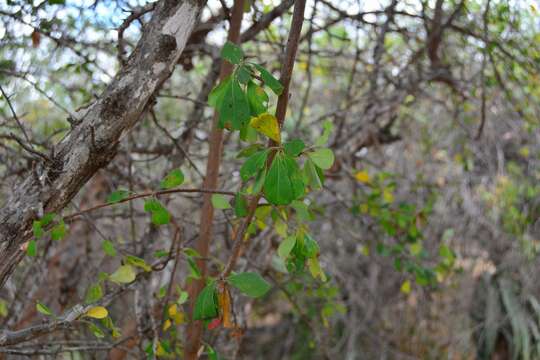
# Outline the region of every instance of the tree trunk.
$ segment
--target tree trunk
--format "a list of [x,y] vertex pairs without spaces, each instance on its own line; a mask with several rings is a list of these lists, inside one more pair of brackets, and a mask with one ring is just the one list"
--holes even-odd
[[44,213],[58,213],[62,211],[81,188],[98,170],[108,164],[116,156],[118,142],[141,117],[156,92],[171,74],[197,21],[205,1],[201,0],[161,0],[156,7],[151,20],[145,27],[142,36],[127,63],[119,72],[97,101],[74,113],[73,128],[68,135],[55,146],[54,153],[49,155],[50,160],[36,164],[35,168],[22,183],[14,188],[11,196],[0,211],[0,290],[25,254],[22,245],[32,238],[32,222]]

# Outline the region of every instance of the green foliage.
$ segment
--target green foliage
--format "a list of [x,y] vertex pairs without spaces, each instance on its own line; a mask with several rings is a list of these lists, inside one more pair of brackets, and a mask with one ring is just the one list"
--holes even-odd
[[243,293],[251,297],[255,298],[260,297],[264,295],[271,289],[271,285],[262,278],[259,274],[252,272],[245,272],[243,273],[235,274],[228,277],[227,280],[231,285],[235,287]]
[[218,315],[218,305],[217,300],[216,285],[215,281],[211,281],[213,282],[208,283],[199,294],[196,300],[193,315],[193,320],[204,320],[216,318]]
[[90,304],[95,302],[101,299],[103,295],[103,291],[100,283],[95,283],[97,284],[92,284],[88,289],[85,298],[85,302],[86,304]]
[[244,57],[244,54],[241,48],[235,44],[228,41],[227,41],[222,48],[221,57],[233,64],[237,65],[241,63]]
[[281,95],[281,94],[283,90],[283,85],[267,70],[263,67],[257,64],[253,64],[257,70],[258,70],[263,81],[265,85],[269,87],[276,95]]
[[184,176],[183,172],[179,169],[176,169],[172,171],[161,181],[161,188],[166,189],[170,189],[176,187],[180,185],[184,182]]
[[249,157],[240,169],[240,175],[243,181],[246,181],[256,175],[259,171],[265,167],[267,159],[269,154],[269,150],[265,149],[257,152]]
[[31,257],[35,257],[37,254],[37,245],[35,240],[30,240],[28,243],[28,245],[26,251],[27,255]]
[[271,204],[278,205],[288,205],[293,201],[304,195],[305,187],[300,170],[296,162],[293,158],[282,152],[278,152],[274,158],[267,175],[264,185],[264,193],[265,197]]
[[116,203],[121,201],[128,197],[130,193],[128,190],[120,189],[111,193],[107,198],[107,203]]
[[240,193],[235,194],[234,208],[235,216],[240,218],[241,217],[245,217],[248,213],[248,205],[246,197]]
[[113,257],[115,257],[117,253],[113,243],[112,242],[108,240],[104,240],[102,243],[102,248],[106,255]]
[[153,271],[152,270],[151,266],[147,264],[144,260],[138,257],[131,255],[127,255],[124,259],[125,264],[129,264],[142,269],[147,272]]
[[151,220],[154,225],[164,225],[170,223],[170,215],[167,209],[156,199],[150,199],[145,201],[144,210],[151,213]]
[[134,268],[130,265],[122,265],[114,272],[108,277],[109,280],[116,283],[121,284],[125,284],[130,283],[134,281],[136,277],[136,273]]
[[66,228],[65,224],[63,220],[60,220],[51,230],[51,236],[52,240],[60,240],[64,238],[66,234]]
[[36,303],[36,310],[40,313],[49,316],[54,316],[53,312],[47,306],[42,303],[38,301]]
[[321,148],[308,153],[308,155],[315,165],[324,170],[329,169],[333,165],[334,159],[334,154],[330,149],[326,148]]
[[211,202],[214,208],[218,209],[222,209],[222,210],[231,208],[229,201],[225,195],[219,194],[212,194],[211,198]]

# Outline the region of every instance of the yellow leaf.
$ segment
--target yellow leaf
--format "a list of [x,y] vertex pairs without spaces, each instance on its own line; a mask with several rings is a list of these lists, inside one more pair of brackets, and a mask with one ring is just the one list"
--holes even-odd
[[369,256],[370,252],[369,247],[366,245],[362,245],[358,247],[359,254],[360,253],[365,256]]
[[393,194],[390,190],[386,189],[383,192],[383,198],[386,203],[392,203],[394,199]]
[[167,329],[169,329],[171,327],[172,323],[168,318],[164,323],[163,326],[163,331],[167,331]]
[[254,129],[268,137],[278,143],[281,143],[280,130],[278,122],[275,116],[267,113],[264,113],[260,115],[251,119],[250,124]]
[[169,316],[172,318],[177,314],[177,305],[175,304],[173,304],[169,306],[168,311]]
[[158,343],[156,351],[156,355],[162,357],[167,355],[167,352],[162,345],[161,343],[162,342]]
[[108,312],[106,308],[101,306],[97,306],[89,309],[85,314],[86,316],[97,319],[102,319],[107,317],[108,316]]
[[178,312],[173,318],[176,325],[180,325],[180,324],[184,323],[185,315],[185,313],[183,312]]
[[322,270],[320,266],[319,260],[316,258],[311,258],[309,259],[308,260],[308,267],[311,273],[311,274],[314,278],[319,277],[324,283],[326,280],[326,276],[324,272]]
[[370,177],[368,171],[358,171],[355,175],[356,180],[362,183],[366,184],[370,182]]
[[401,292],[405,294],[409,294],[411,291],[411,284],[409,280],[406,280],[402,285],[400,289]]

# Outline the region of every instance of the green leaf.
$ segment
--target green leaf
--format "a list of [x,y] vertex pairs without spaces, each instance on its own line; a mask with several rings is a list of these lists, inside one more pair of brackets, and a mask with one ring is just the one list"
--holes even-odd
[[149,199],[145,201],[144,206],[144,211],[149,212],[159,211],[163,206],[162,205],[158,200],[154,199]]
[[297,216],[300,221],[309,221],[313,220],[313,216],[312,215],[309,211],[308,206],[302,201],[301,201],[296,200],[291,203],[292,208],[293,207],[296,212]]
[[314,145],[317,146],[322,146],[326,145],[333,130],[333,123],[328,120],[323,123],[323,132],[321,136],[316,140]]
[[53,227],[51,231],[51,236],[52,240],[60,240],[64,238],[66,233],[66,229],[65,224],[63,220],[59,220],[61,221]]
[[53,316],[53,312],[45,305],[38,301],[37,300],[36,306],[36,310],[42,314],[49,316]]
[[237,68],[236,72],[236,76],[238,80],[241,84],[246,84],[250,81],[252,76],[250,68],[246,65],[242,65]]
[[247,122],[251,116],[249,104],[246,94],[242,89],[239,82],[233,79],[225,90],[221,105],[218,109],[219,115],[219,126],[222,128],[231,128],[235,130],[240,130]]
[[289,255],[293,248],[296,243],[296,236],[289,236],[283,240],[280,244],[278,248],[278,254],[281,258],[286,259]]
[[111,204],[114,203],[121,202],[119,201],[123,200],[129,196],[129,192],[128,190],[120,189],[113,192],[108,196],[106,201]]
[[169,252],[165,250],[156,250],[153,255],[157,258],[161,258],[169,256]]
[[266,168],[263,168],[257,175],[255,179],[255,182],[253,188],[253,194],[256,194],[260,193],[264,185],[266,178],[267,172]]
[[177,303],[181,305],[182,304],[186,303],[188,299],[189,295],[187,291],[180,291],[179,296],[177,302]]
[[102,286],[98,283],[92,285],[88,288],[87,293],[85,298],[85,302],[86,304],[90,304],[95,302],[101,299],[103,295]]
[[246,147],[237,153],[236,157],[237,159],[250,157],[252,155],[258,151],[264,148],[264,146],[256,143],[257,144],[252,144]]
[[117,253],[113,243],[112,242],[108,240],[104,240],[102,243],[102,248],[106,255],[113,257],[115,257]]
[[104,338],[105,336],[104,332],[96,325],[94,323],[90,322],[86,322],[88,325],[89,330],[91,331],[96,338]]
[[201,276],[201,272],[195,261],[192,257],[188,257],[187,259],[190,271],[190,276],[195,279],[200,279],[202,275]]
[[121,265],[115,272],[109,276],[109,280],[113,282],[122,284],[123,283],[130,283],[135,280],[136,276],[136,273],[132,265]]
[[261,77],[265,84],[267,86],[277,95],[281,94],[283,90],[283,86],[270,72],[260,65],[256,64],[253,64],[260,73]]
[[193,320],[203,320],[215,318],[218,316],[218,307],[217,302],[216,285],[214,281],[205,286],[196,299],[195,304],[193,315]]
[[34,240],[32,240],[28,242],[28,245],[26,251],[27,255],[31,257],[35,257],[37,254],[37,248],[36,241]]
[[326,277],[320,266],[319,259],[317,258],[311,258],[307,260],[309,270],[314,279],[315,278],[319,277],[323,282],[326,281]]
[[153,224],[158,225],[162,225],[170,223],[170,215],[168,211],[158,200],[154,199],[150,199],[145,201],[144,210],[151,213],[151,220]]
[[[220,358],[217,352],[208,344],[206,344],[208,355],[209,360],[220,360]],[[245,10],[245,6],[247,2],[247,0],[244,4],[244,12]],[[249,7],[249,2],[248,5]]]
[[242,181],[246,181],[257,174],[257,172],[265,166],[269,152],[266,148],[265,150],[259,151],[249,157],[245,162],[240,169],[240,174]]
[[252,116],[257,116],[263,113],[267,112],[269,98],[263,88],[257,85],[253,81],[249,81],[247,88],[247,96]]
[[188,248],[184,248],[183,251],[187,256],[195,258],[200,258],[201,256],[195,249],[187,247]]
[[243,293],[251,297],[255,298],[260,297],[266,294],[270,289],[271,285],[258,274],[253,272],[243,272],[245,273],[235,274],[228,277],[227,280],[231,285],[235,287]]
[[305,146],[304,142],[298,139],[294,139],[290,141],[289,141],[284,144],[284,150],[286,154],[292,157],[296,157],[297,156],[302,152],[305,147]]
[[231,208],[229,201],[225,195],[221,194],[212,194],[211,201],[214,208],[218,209],[222,209],[222,210]]
[[147,272],[153,271],[152,270],[151,266],[146,263],[144,259],[131,255],[127,255],[124,259],[126,263],[142,269]]
[[1,299],[0,300],[0,317],[6,317],[8,314],[8,306],[7,302]]
[[39,238],[41,238],[44,234],[44,230],[43,230],[41,221],[38,220],[34,220],[33,223],[33,227],[32,225],[34,237]]
[[155,225],[164,225],[169,223],[170,221],[170,215],[168,211],[164,208],[160,209],[160,210],[152,212],[151,219],[152,223]]
[[244,56],[244,54],[241,48],[237,45],[231,42],[227,41],[224,45],[222,49],[221,54],[222,58],[223,58],[233,64],[239,65],[242,60],[243,60]]
[[184,176],[183,172],[179,169],[176,169],[172,171],[161,181],[161,188],[166,189],[168,189],[176,187],[180,185],[184,182]]
[[234,206],[235,216],[239,217],[243,217],[247,215],[248,213],[248,206],[247,201],[245,196],[239,193],[236,193],[235,197]]
[[212,107],[218,110],[221,108],[225,94],[231,85],[231,76],[229,75],[220,82],[217,86],[213,88],[208,97],[208,104]]
[[313,162],[320,168],[324,170],[328,169],[333,165],[334,161],[334,156],[333,151],[327,148],[320,148],[322,149],[317,149],[313,152],[309,152],[308,155]]
[[306,233],[304,236],[304,241],[303,254],[308,258],[312,258],[317,256],[320,250],[318,243],[310,236]]
[[266,180],[264,184],[264,194],[269,203],[276,205],[286,205],[304,195],[304,184],[297,164],[295,160],[282,152],[276,154],[266,177]]

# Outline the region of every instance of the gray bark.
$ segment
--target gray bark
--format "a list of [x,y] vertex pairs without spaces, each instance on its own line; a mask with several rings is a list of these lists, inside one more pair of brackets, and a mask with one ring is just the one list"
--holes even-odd
[[153,96],[163,83],[171,74],[197,21],[205,0],[161,0],[156,7],[151,20],[145,28],[136,48],[125,65],[119,72],[98,100],[74,114],[73,127],[69,134],[55,146],[54,153],[50,155],[51,161],[44,161],[36,166],[35,170],[19,185],[14,188],[11,196],[0,211],[0,290],[25,254],[22,245],[32,238],[32,222],[44,213],[58,213],[64,208],[96,171],[108,164],[116,154],[118,142],[141,117]]

